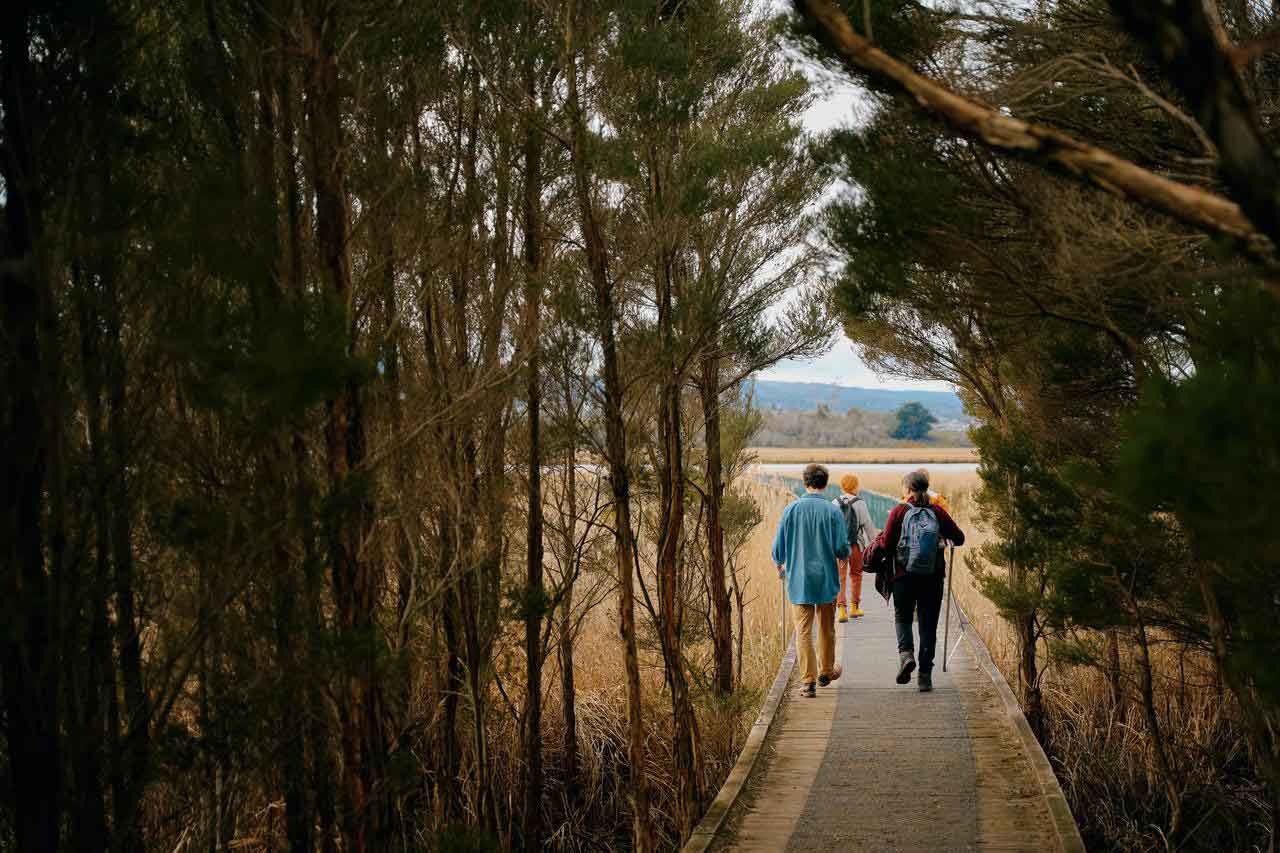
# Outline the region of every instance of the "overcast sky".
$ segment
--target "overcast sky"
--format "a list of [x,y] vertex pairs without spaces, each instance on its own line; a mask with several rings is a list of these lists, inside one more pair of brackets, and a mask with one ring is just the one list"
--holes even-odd
[[[852,343],[841,334],[834,348],[825,356],[813,362],[790,360],[759,374],[759,378],[768,380],[833,383],[846,386],[933,390],[954,390],[950,384],[879,376],[870,370],[854,352]],[[828,73],[816,69],[810,80],[821,95],[804,115],[804,126],[813,133],[820,133],[842,125],[855,124],[867,118],[867,107],[854,87],[841,83]]]
[[766,380],[830,383],[844,386],[949,391],[955,388],[945,382],[930,382],[885,376],[880,378],[866,366],[853,351],[852,343],[842,335],[833,350],[825,356],[812,362],[789,360],[758,374],[758,378]]

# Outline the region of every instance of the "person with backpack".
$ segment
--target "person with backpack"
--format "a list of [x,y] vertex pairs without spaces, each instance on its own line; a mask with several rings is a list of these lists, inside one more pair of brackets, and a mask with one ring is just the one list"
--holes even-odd
[[[786,507],[782,514],[772,548],[772,556],[781,578],[785,578],[787,596],[793,606],[796,626],[796,643],[801,673],[801,698],[813,698],[816,694],[815,683],[824,687],[841,677],[842,667],[835,662],[835,602],[839,589],[838,565],[848,557],[850,549],[845,522],[840,512],[823,498],[829,476],[826,467],[810,463],[802,474],[807,493]],[[815,656],[813,626],[816,620],[818,627],[818,650]]]
[[[883,543],[893,558],[894,570],[892,592],[900,666],[896,679],[897,684],[907,684],[918,664],[918,689],[924,693],[932,690],[932,673],[938,620],[943,598],[945,571],[945,541],[962,546],[965,536],[946,510],[934,503],[929,493],[929,479],[923,471],[912,471],[902,480],[907,494],[906,502],[899,504],[890,512],[883,535]],[[920,642],[918,663],[915,653],[912,631],[913,616],[918,619]]]
[[851,617],[856,618],[865,615],[860,607],[863,567],[861,558],[877,534],[865,501],[859,494],[859,478],[851,473],[843,476],[840,482],[843,493],[833,501],[845,520],[850,548],[849,558],[840,565],[841,588],[837,599],[838,621],[844,623]]
[[[929,494],[932,503],[940,507],[945,511],[950,512],[949,504],[946,498],[943,494],[930,490]],[[929,473],[927,469],[922,467],[916,470],[927,478],[929,478]],[[904,488],[903,501],[907,501],[910,495]]]

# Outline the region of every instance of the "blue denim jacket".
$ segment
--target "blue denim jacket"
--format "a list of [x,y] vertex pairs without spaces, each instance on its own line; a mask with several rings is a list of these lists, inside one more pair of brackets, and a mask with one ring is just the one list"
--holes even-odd
[[774,563],[785,565],[788,598],[794,604],[826,604],[835,600],[839,591],[837,560],[848,557],[850,550],[846,525],[842,513],[821,494],[808,493],[786,507],[781,518],[772,549]]

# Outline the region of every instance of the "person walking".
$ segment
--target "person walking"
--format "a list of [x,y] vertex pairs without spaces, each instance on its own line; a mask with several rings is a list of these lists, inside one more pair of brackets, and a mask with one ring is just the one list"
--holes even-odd
[[[930,489],[929,494],[932,503],[940,507],[945,511],[950,512],[949,503],[944,495]],[[916,470],[928,479],[930,475],[927,469],[922,467]],[[902,501],[909,501],[910,494],[904,486]]]
[[855,474],[850,473],[843,476],[840,482],[843,493],[833,501],[845,520],[850,546],[850,557],[840,564],[841,585],[837,600],[838,622],[847,622],[850,617],[857,618],[866,615],[860,607],[862,580],[862,556],[877,534],[865,501],[859,494],[860,480]]
[[[824,687],[841,676],[843,669],[835,660],[835,602],[840,585],[838,564],[849,556],[850,550],[846,524],[840,511],[823,497],[830,473],[823,465],[809,464],[802,474],[806,494],[787,506],[781,517],[771,552],[781,578],[785,576],[787,596],[793,607],[796,626],[796,642],[801,672],[801,697],[812,698],[816,695],[815,682]],[[816,656],[812,629],[816,620],[818,631],[818,648]]]
[[[934,659],[938,618],[943,598],[945,570],[944,541],[961,546],[964,542],[964,534],[945,509],[930,499],[928,475],[922,471],[912,471],[902,481],[907,495],[906,502],[899,504],[890,512],[883,535],[885,546],[893,556],[894,568],[892,591],[900,666],[896,679],[898,684],[907,684],[918,664],[918,689],[924,693],[933,689],[931,676]],[[913,615],[918,621],[920,636],[919,658],[917,663],[912,633]]]

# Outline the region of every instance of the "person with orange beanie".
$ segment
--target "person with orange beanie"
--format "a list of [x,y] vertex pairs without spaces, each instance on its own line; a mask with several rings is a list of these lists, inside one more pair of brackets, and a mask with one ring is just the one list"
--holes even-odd
[[848,559],[841,562],[840,568],[841,584],[839,595],[837,599],[838,621],[847,622],[850,617],[856,618],[865,615],[860,607],[862,578],[862,554],[877,534],[865,501],[859,495],[859,478],[851,473],[841,478],[842,494],[833,501],[844,517],[848,532],[850,551]]

